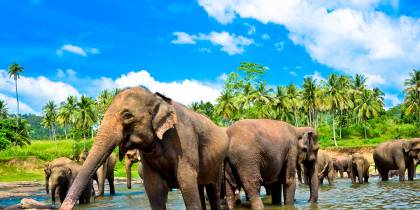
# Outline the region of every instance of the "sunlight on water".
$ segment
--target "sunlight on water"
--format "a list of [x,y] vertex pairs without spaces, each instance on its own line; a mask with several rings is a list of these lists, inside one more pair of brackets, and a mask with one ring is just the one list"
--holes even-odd
[[[337,179],[334,186],[323,185],[320,190],[318,204],[311,204],[307,202],[309,195],[309,189],[307,186],[299,185],[296,192],[296,202],[294,207],[298,209],[335,209],[340,208],[344,209],[353,208],[389,208],[420,209],[420,176],[414,181],[410,181],[400,182],[395,178],[387,182],[379,182],[378,178],[371,178],[369,184],[362,184],[352,185],[349,179]],[[78,206],[77,209],[150,209],[148,201],[142,186],[136,185],[130,190],[127,189],[125,183],[116,185],[116,195],[111,197],[106,192],[106,196],[100,199],[96,199],[94,203],[87,205]],[[169,195],[167,205],[168,209],[185,209],[181,194],[179,190],[173,190]],[[50,197],[45,194],[41,186],[36,192],[33,192],[32,198],[46,203],[50,203]],[[270,205],[271,198],[265,196],[263,200],[268,210],[289,209],[294,209],[290,207]],[[0,205],[3,206],[16,204],[20,201],[21,197],[13,197],[11,198],[0,199]],[[246,209],[250,207],[242,194],[243,206],[237,206],[238,209]],[[265,194],[263,190],[262,194]]]

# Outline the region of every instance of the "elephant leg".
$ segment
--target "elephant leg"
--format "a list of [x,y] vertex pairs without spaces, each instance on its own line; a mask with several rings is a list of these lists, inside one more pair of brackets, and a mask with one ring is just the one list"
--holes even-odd
[[319,180],[319,184],[322,185],[323,183],[324,177],[321,177]]
[[114,180],[114,175],[113,170],[111,171],[110,169],[109,173],[108,180],[110,191],[110,195],[115,195],[115,191]]
[[104,195],[105,179],[106,177],[104,171],[104,165],[102,165],[102,167],[101,165],[97,171],[98,183],[98,196],[102,196]]
[[293,205],[294,203],[294,198],[296,187],[295,177],[296,171],[296,156],[290,155],[291,154],[295,154],[298,152],[296,151],[290,150],[289,153],[289,157],[283,167],[284,172],[283,181],[283,186],[284,204],[287,205]]
[[309,184],[310,188],[310,197],[309,201],[313,203],[317,202],[318,198],[319,183],[318,182],[318,172],[315,163],[310,165],[306,168],[304,169],[308,172],[305,173],[305,177],[307,177],[307,183]]
[[202,208],[199,193],[197,181],[197,177],[198,175],[196,169],[192,166],[190,164],[191,161],[183,160],[182,159],[178,165],[177,172],[177,178],[179,186],[180,189],[183,197],[186,208],[187,209],[191,210],[196,209],[194,210],[199,210]]
[[333,171],[331,171],[333,170],[329,171],[327,178],[328,178],[329,185],[333,185],[334,175],[333,176]]
[[273,206],[274,205],[281,205],[282,188],[282,184],[281,181],[277,181],[271,185],[271,189],[272,193],[271,196]]
[[259,195],[260,183],[259,179],[260,175],[255,176],[255,172],[259,171],[257,170],[259,169],[242,169],[238,167],[239,176],[241,177],[241,181],[246,194],[249,198],[251,204],[251,208],[255,210],[256,209],[264,209],[264,206],[261,199]]
[[302,180],[302,174],[301,170],[297,170],[297,177],[300,185],[301,184],[303,183]]
[[168,193],[168,187],[165,182],[159,174],[151,169],[147,164],[143,164],[143,171],[144,187],[152,209],[155,210],[165,210],[166,208],[166,204]]
[[398,172],[399,176],[399,181],[404,181],[405,179],[405,175],[406,167],[404,162],[403,164],[399,166]]
[[226,203],[227,207],[229,210],[234,209],[235,201],[235,194],[234,190],[237,190],[232,187],[234,186],[232,186],[227,182],[229,181],[225,181],[226,198]]
[[272,185],[264,185],[264,186],[266,193],[267,196],[271,196],[271,195],[272,189],[271,191]]
[[206,186],[206,191],[209,199],[210,207],[211,205],[211,210],[219,210],[221,209],[220,200],[220,188],[218,184],[210,184]]
[[409,163],[408,166],[408,180],[413,181],[415,175],[416,165],[413,163]]
[[204,185],[200,185],[198,186],[199,188],[200,199],[201,205],[203,210],[206,210],[206,204],[205,199],[206,201],[204,190],[205,190]]
[[344,171],[343,170],[339,170],[340,176],[340,178],[343,178],[344,176]]
[[386,170],[380,169],[378,167],[378,171],[381,177],[381,180],[384,181],[388,181],[389,171],[390,170]]

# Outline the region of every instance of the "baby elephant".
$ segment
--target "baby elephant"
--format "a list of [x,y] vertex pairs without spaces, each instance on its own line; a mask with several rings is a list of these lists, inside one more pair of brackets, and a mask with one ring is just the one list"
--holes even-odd
[[[69,189],[77,175],[81,171],[81,166],[75,163],[68,163],[68,164],[57,167],[52,168],[51,172],[50,181],[51,179],[52,204],[55,205],[55,194],[58,188],[59,199],[60,197],[60,202],[63,202],[66,196]],[[92,194],[92,181],[91,179],[79,199],[79,203],[82,204],[90,203],[90,199]]]
[[318,173],[319,183],[321,186],[325,177],[328,179],[329,186],[333,184],[334,170],[333,166],[333,162],[330,156],[324,151],[320,151],[322,150],[318,151],[317,165]]
[[368,182],[369,174],[369,170],[370,164],[368,160],[362,155],[358,153],[356,153],[351,156],[351,160],[348,167],[350,171],[350,176],[353,184],[357,183],[356,182],[356,177],[358,177],[358,181],[359,183]]

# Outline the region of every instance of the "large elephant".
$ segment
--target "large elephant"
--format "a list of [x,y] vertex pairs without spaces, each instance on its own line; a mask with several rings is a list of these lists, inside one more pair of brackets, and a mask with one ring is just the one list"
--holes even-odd
[[[51,171],[51,188],[52,194],[51,192],[52,202],[55,206],[56,192],[58,188],[58,195],[59,193],[60,202],[63,202],[70,187],[79,172],[80,172],[81,166],[75,163],[70,163],[63,165],[54,167]],[[79,203],[83,204],[90,203],[90,199],[92,194],[93,187],[92,186],[92,179],[89,179],[88,183],[82,193],[79,199]]]
[[329,185],[331,185],[333,184],[334,172],[333,163],[331,158],[327,153],[327,152],[321,150],[321,151],[318,152],[317,163],[318,174],[319,184],[322,185],[323,183],[324,178],[327,178],[328,180]]
[[350,176],[353,184],[356,183],[356,177],[359,179],[357,180],[359,183],[368,182],[369,174],[369,170],[370,164],[368,160],[362,155],[358,153],[352,154],[348,166],[350,172]]
[[[228,164],[230,164],[232,170],[232,174],[238,176],[234,180],[239,180],[246,193],[249,197],[252,209],[264,209],[264,206],[259,195],[260,185],[271,185],[272,204],[277,204],[281,203],[282,186],[284,191],[284,204],[293,204],[294,200],[295,187],[295,177],[298,151],[298,139],[294,127],[284,122],[272,120],[259,119],[261,120],[241,120],[234,123],[228,128],[227,133],[231,143],[229,147],[228,158]],[[226,193],[228,198],[233,198],[235,194],[233,188],[226,186]],[[314,159],[313,153],[310,151],[310,159]],[[227,207],[232,209],[232,206]]]
[[376,147],[373,153],[373,158],[375,163],[375,167],[377,168],[383,182],[388,180],[388,172],[391,170],[399,170],[399,180],[404,182],[405,178],[405,173],[408,169],[408,180],[413,180],[415,173],[415,167],[419,160],[420,162],[420,139],[414,139],[410,140],[397,140],[393,141],[385,142],[381,144]]
[[[115,195],[114,176],[114,170],[116,162],[116,159],[114,154],[112,153],[106,160],[104,164],[101,165],[93,176],[93,180],[96,180],[98,184],[98,196],[103,196],[104,194],[105,184],[105,180],[107,180],[109,185],[110,191],[110,195]],[[89,154],[89,152],[87,151],[83,151],[79,156],[79,161],[83,164],[87,158]]]
[[[140,162],[141,159],[139,150],[138,149],[134,149],[132,150],[128,150],[125,155],[125,165],[127,180],[127,188],[130,189],[131,189],[131,168],[134,163],[139,162]],[[140,165],[139,164],[138,170],[139,176],[142,176],[142,170]]]
[[318,173],[318,169],[316,166],[319,147],[318,140],[318,136],[316,130],[310,127],[295,127],[295,132],[297,136],[298,142],[298,157],[296,166],[298,177],[299,182],[302,183],[302,176],[304,179],[306,184],[310,186],[310,195],[309,202],[317,202],[318,198],[318,190],[319,186]]
[[45,184],[46,192],[48,195],[49,191],[49,181],[52,171],[53,168],[63,166],[67,164],[72,163],[72,160],[66,157],[60,157],[50,162],[45,164],[44,170],[45,176]]
[[348,173],[347,174],[347,177],[350,178],[350,171],[348,167],[350,162],[350,157],[346,156],[339,156],[335,158],[333,158],[333,164],[334,170],[337,174],[337,171],[340,175],[340,178],[343,178],[344,176],[344,172]]
[[165,209],[169,188],[180,188],[185,204],[187,209],[202,209],[198,187],[205,186],[212,209],[220,209],[220,181],[222,173],[222,165],[227,153],[229,142],[225,130],[217,126],[208,118],[189,109],[185,106],[176,102],[158,93],[154,94],[145,88],[136,87],[126,89],[117,94],[105,114],[95,139],[93,146],[81,172],[78,176],[70,189],[69,193],[60,209],[72,209],[82,190],[86,186],[88,179],[106,159],[117,145],[119,146],[119,159],[123,158],[127,150],[138,148],[141,152],[144,185],[147,196],[153,209]]

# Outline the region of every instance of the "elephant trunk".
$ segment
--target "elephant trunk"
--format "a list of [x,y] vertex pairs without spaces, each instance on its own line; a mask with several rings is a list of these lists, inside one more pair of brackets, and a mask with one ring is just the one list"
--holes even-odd
[[46,193],[49,194],[49,181],[50,175],[46,175],[45,180],[45,185]]
[[55,182],[52,186],[51,194],[52,192],[51,197],[52,195],[52,204],[55,205],[55,201],[56,195],[55,194],[58,184],[56,183]]
[[131,189],[131,170],[132,162],[127,158],[126,157],[125,170],[126,168],[127,182],[127,188],[130,189]]
[[98,132],[91,150],[90,149],[89,155],[83,165],[81,169],[73,183],[65,199],[60,208],[61,209],[66,210],[73,209],[77,201],[85,188],[89,183],[89,181],[97,170],[101,164],[103,164],[112,152],[118,143],[119,144],[122,140],[122,127],[120,122],[119,124],[119,118],[118,118],[110,113],[107,113],[104,118]]
[[360,166],[357,167],[358,177],[359,183],[363,183],[363,168]]

